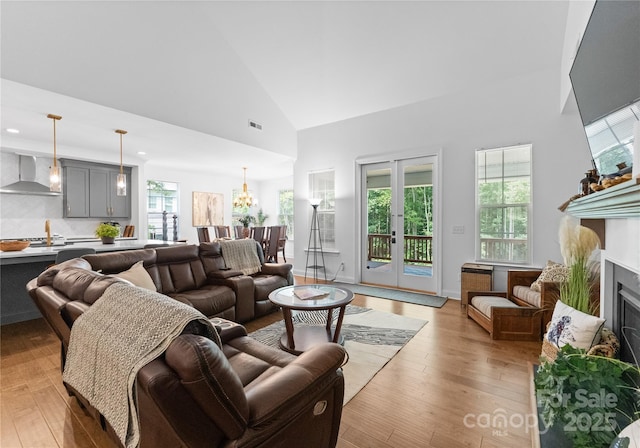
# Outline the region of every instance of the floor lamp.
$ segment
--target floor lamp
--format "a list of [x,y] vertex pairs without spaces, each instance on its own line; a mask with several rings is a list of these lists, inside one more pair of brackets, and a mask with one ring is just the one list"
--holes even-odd
[[[314,275],[314,279],[317,283],[318,278],[317,271],[322,270],[324,274],[324,280],[327,281],[324,257],[322,246],[317,209],[320,203],[320,199],[311,199],[310,202],[313,209],[306,261],[305,274],[305,281],[307,277],[307,269],[313,269]],[[309,264],[310,260],[309,260],[311,252],[313,252],[312,264]]]

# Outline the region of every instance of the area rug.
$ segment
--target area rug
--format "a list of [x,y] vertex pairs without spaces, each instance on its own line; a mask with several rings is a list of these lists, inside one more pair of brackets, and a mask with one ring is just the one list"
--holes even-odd
[[410,303],[439,308],[443,306],[448,301],[446,297],[432,295],[428,294],[412,292],[397,289],[371,286],[360,284],[352,284],[335,282],[331,284],[337,287],[349,289],[354,293],[370,296],[400,301]]
[[[345,380],[345,394],[343,403],[347,404],[393,357],[428,321],[355,306],[348,305],[346,311],[341,332],[345,340],[344,346],[349,356],[348,362],[343,368]],[[279,340],[285,329],[283,321],[279,321],[249,334],[255,339],[270,346],[279,347]],[[300,312],[294,315],[294,326],[326,323],[326,312]],[[335,319],[338,313],[333,312]]]

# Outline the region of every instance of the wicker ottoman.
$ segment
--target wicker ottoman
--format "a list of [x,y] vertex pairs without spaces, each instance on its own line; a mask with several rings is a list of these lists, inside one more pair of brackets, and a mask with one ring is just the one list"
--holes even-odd
[[506,298],[507,293],[492,293],[492,295],[483,295],[471,296],[467,310],[467,316],[476,322],[486,330],[494,340],[540,341],[541,335],[541,313],[539,308],[526,306],[520,306]]

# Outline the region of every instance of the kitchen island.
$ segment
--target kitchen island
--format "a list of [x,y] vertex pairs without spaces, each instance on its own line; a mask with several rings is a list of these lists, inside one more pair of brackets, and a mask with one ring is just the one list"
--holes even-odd
[[66,248],[93,248],[97,253],[139,249],[143,248],[147,245],[166,245],[183,244],[179,242],[156,240],[119,239],[113,244],[102,244],[99,240],[79,242],[73,244],[54,246],[29,247],[21,251],[0,252],[0,325],[39,318],[41,315],[35,304],[26,291],[26,284],[54,263],[58,252]]

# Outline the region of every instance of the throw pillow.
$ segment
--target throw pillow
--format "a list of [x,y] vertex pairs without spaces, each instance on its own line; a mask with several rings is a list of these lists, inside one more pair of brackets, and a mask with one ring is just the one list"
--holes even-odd
[[558,347],[568,344],[576,348],[587,350],[600,341],[601,332],[605,319],[587,314],[577,310],[567,305],[560,301],[557,301],[545,338]]
[[536,281],[532,283],[530,288],[534,291],[541,292],[541,284],[544,282],[563,282],[567,279],[569,272],[569,268],[563,264],[554,262],[549,260],[539,276]]
[[143,265],[143,261],[139,261],[126,271],[121,272],[117,274],[113,274],[113,276],[126,280],[130,282],[134,285],[140,287],[153,291],[158,291],[152,279],[146,270]]

